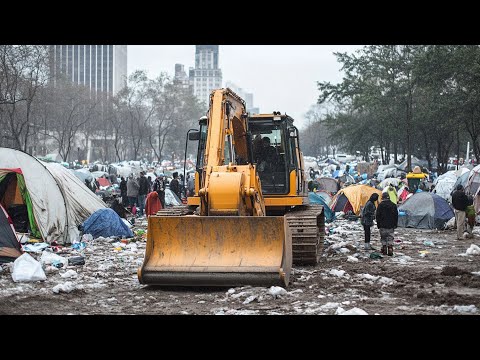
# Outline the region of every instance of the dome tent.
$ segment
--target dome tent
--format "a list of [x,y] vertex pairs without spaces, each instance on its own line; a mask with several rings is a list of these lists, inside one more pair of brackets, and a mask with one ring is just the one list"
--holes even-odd
[[361,207],[364,207],[366,203],[369,199],[372,194],[377,193],[380,199],[382,192],[379,190],[374,188],[367,185],[352,185],[347,187],[340,190],[335,196],[332,201],[331,208],[333,211],[338,212],[343,211],[345,214],[348,210],[352,210],[353,213],[358,216],[360,213]]
[[[45,163],[30,155],[18,150],[7,148],[0,148],[0,198],[9,213],[9,205],[23,205],[28,215],[28,226],[33,236],[40,237],[47,242],[56,241],[63,244],[72,242],[79,234],[77,226],[97,210],[106,207],[104,203],[84,185],[85,184],[69,171],[59,164],[53,163]],[[10,184],[4,184],[8,180]]]
[[445,199],[433,193],[427,192],[420,192],[413,195],[405,201],[406,202],[398,207],[399,212],[398,227],[408,227],[424,229],[443,229],[446,222],[455,216],[453,210]]

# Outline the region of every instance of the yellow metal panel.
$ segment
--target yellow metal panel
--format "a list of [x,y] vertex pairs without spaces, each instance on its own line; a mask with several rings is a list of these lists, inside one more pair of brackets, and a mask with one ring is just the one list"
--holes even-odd
[[290,173],[290,190],[289,195],[292,196],[296,196],[297,194],[297,180],[296,171],[294,170],[293,169]]
[[[154,283],[160,285],[164,284],[164,277],[178,277],[176,284],[191,285],[199,285],[195,283],[188,283],[188,274],[194,276],[198,273],[224,274],[227,279],[230,273],[241,280],[235,280],[244,284],[255,283],[253,279],[257,273],[264,279],[266,275],[271,275],[271,283],[288,284],[291,268],[292,254],[291,235],[284,217],[246,216],[247,217],[193,216],[167,217],[150,216],[148,222],[148,232],[146,254],[143,265],[138,272],[140,283]],[[148,280],[152,274],[157,275],[154,281]],[[238,273],[244,273],[244,279]],[[186,279],[184,284],[180,278]],[[172,283],[169,279],[168,284]]]
[[273,206],[296,206],[306,204],[306,198],[298,196],[292,197],[284,196],[286,197],[271,197],[265,196],[265,205],[266,207]]
[[187,197],[187,202],[188,206],[199,206],[200,204],[200,197],[197,196]]

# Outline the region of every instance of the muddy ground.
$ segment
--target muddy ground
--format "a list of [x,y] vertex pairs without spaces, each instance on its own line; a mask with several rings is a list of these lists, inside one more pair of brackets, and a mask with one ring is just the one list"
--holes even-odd
[[[146,242],[142,240],[125,244],[109,239],[102,238],[88,241],[86,249],[79,252],[70,248],[60,255],[67,257],[83,254],[86,260],[85,265],[57,269],[50,266],[46,268],[47,281],[28,283],[14,283],[11,276],[11,267],[4,265],[0,274],[0,314],[260,314],[392,314],[477,314],[480,307],[480,255],[466,254],[472,244],[480,245],[480,234],[478,226],[474,231],[474,238],[458,241],[454,230],[438,231],[407,229],[396,229],[395,236],[394,256],[375,259],[370,258],[371,251],[363,251],[363,231],[358,221],[339,220],[332,224],[330,234],[325,241],[322,260],[316,267],[294,267],[290,284],[287,289],[259,287],[215,288],[171,288],[140,285],[137,278],[137,269],[142,263]],[[379,236],[377,228],[373,232],[372,246],[379,251]],[[39,260],[41,254],[32,254]]]

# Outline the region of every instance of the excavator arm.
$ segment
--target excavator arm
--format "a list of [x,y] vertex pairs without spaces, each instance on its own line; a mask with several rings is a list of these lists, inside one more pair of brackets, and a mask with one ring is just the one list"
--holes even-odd
[[291,234],[285,216],[266,216],[260,181],[252,157],[245,102],[229,88],[212,91],[207,119],[207,134],[201,183],[203,185],[198,192],[200,199],[200,216],[150,216],[148,220],[147,245],[144,263],[138,271],[139,281],[144,284],[204,286],[277,285],[286,286],[289,282],[292,260]]

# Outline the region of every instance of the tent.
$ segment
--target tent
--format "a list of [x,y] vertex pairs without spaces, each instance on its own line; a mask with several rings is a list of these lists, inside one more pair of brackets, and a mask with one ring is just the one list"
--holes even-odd
[[[462,185],[465,188],[468,182],[470,172],[466,172],[457,178],[457,179],[453,187],[452,192],[456,189],[458,185]],[[452,195],[451,193],[450,195]]]
[[370,197],[373,193],[377,193],[380,200],[382,195],[381,191],[370,186],[366,185],[352,185],[342,189],[337,193],[333,199],[331,209],[336,212],[342,211],[346,213],[348,210],[352,210],[355,214],[355,215],[359,215],[361,207],[365,206]]
[[323,206],[324,210],[325,218],[326,222],[331,222],[335,220],[335,214],[327,204],[324,200],[322,196],[317,193],[313,192],[308,192],[308,196],[310,203],[315,204],[319,204]]
[[410,227],[424,229],[443,229],[446,222],[455,216],[453,210],[445,199],[435,194],[428,192],[420,192],[414,194],[405,201],[406,202],[398,207],[399,213],[398,227]]
[[[5,210],[12,216],[12,206],[24,210],[28,229],[34,237],[41,238],[47,242],[56,241],[61,244],[70,243],[79,236],[77,227],[95,211],[105,207],[104,203],[86,187],[84,183],[69,171],[59,164],[53,163],[45,163],[30,155],[18,150],[7,148],[0,148],[0,200],[6,205]],[[13,218],[14,226],[17,222]]]
[[319,186],[317,190],[322,190],[326,192],[331,194],[335,194],[337,192],[338,188],[337,181],[333,178],[325,177],[321,177],[315,180],[319,184]]
[[315,193],[323,198],[323,201],[328,205],[330,205],[332,202],[332,196],[328,193],[324,191],[316,191]]
[[468,194],[472,195],[476,194],[477,190],[480,186],[480,165],[478,165],[472,169],[469,174],[467,183],[465,187],[465,192],[468,196]]
[[10,221],[8,214],[0,204],[0,264],[13,261],[21,255],[21,249],[20,244],[17,238],[15,230],[13,226]]
[[114,210],[110,208],[105,208],[95,211],[82,225],[84,234],[91,234],[95,238],[102,236],[103,237],[110,237],[116,236],[130,238],[134,236],[132,231],[124,222]]
[[395,178],[389,177],[391,178],[387,178],[380,182],[377,186],[378,189],[382,190],[391,183],[392,184],[397,188],[402,181],[401,179]]
[[441,197],[446,200],[448,200],[452,191],[457,180],[456,171],[451,170],[439,176],[434,182],[435,187],[433,192]]

